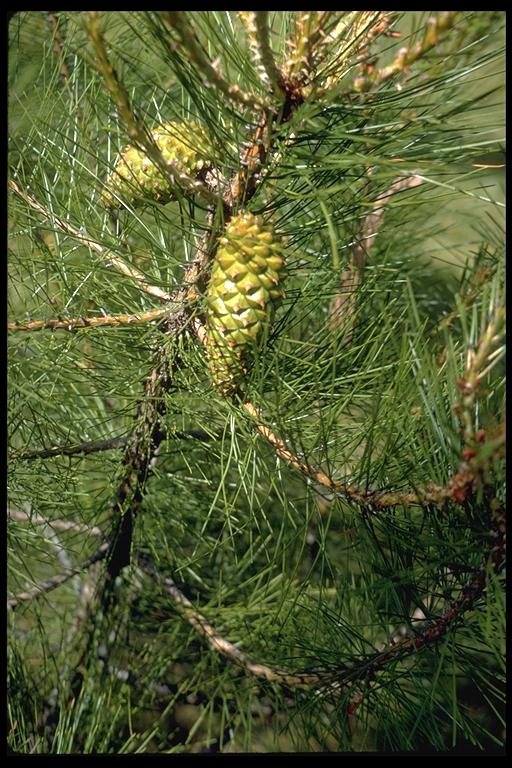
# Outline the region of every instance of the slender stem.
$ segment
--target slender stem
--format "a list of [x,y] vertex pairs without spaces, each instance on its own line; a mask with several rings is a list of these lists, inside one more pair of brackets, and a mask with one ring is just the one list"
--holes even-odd
[[[161,329],[164,334],[162,343],[156,354],[154,366],[146,380],[144,395],[138,405],[135,428],[130,437],[123,460],[126,470],[115,495],[112,512],[117,521],[108,558],[107,575],[102,597],[103,608],[111,597],[110,588],[121,571],[130,561],[133,525],[143,503],[145,486],[154,466],[158,451],[167,434],[164,424],[166,409],[165,395],[174,387],[174,372],[182,365],[178,342],[189,322],[195,323],[187,307],[171,319],[162,322]],[[188,267],[178,298],[185,305],[185,297],[195,288],[217,242],[212,237],[217,210],[209,212],[206,228],[194,260]]]
[[505,332],[505,318],[506,312],[505,307],[498,307],[489,322],[486,329],[475,347],[470,347],[467,352],[466,368],[463,378],[457,382],[460,392],[460,401],[456,409],[463,428],[463,436],[466,447],[474,450],[475,440],[474,408],[481,380],[485,374],[484,368],[488,364],[494,349],[501,343]]
[[95,251],[106,263],[112,266],[118,271],[134,280],[146,293],[164,301],[170,301],[172,296],[161,288],[148,284],[144,275],[135,268],[128,264],[85,234],[67,221],[58,218],[52,214],[32,196],[20,188],[14,180],[9,179],[9,187],[34,210],[38,212],[42,218],[48,221],[57,231],[75,238],[84,245]]
[[482,596],[487,582],[489,565],[495,573],[499,573],[505,565],[506,545],[506,519],[505,510],[497,503],[493,505],[494,506],[493,517],[493,532],[495,541],[490,553],[483,556],[480,568],[470,583],[463,589],[460,597],[452,602],[438,619],[428,623],[421,631],[399,640],[390,644],[377,654],[367,657],[357,664],[352,672],[348,675],[339,677],[341,685],[362,677],[370,678],[390,664],[406,656],[417,652],[427,646],[439,641],[456,622],[459,618],[472,609],[478,599]]
[[230,662],[242,668],[249,674],[255,677],[289,686],[306,685],[316,685],[332,678],[332,673],[323,672],[293,673],[264,664],[252,661],[249,656],[242,651],[215,629],[205,616],[196,609],[191,602],[180,590],[172,579],[160,575],[157,570],[147,557],[139,555],[137,559],[139,567],[157,581],[171,598],[180,613],[188,622],[205,640],[212,650],[220,654]]
[[55,589],[90,567],[95,563],[105,558],[109,549],[109,545],[107,541],[98,548],[95,553],[81,563],[66,571],[40,583],[25,591],[19,593],[13,597],[7,600],[7,607],[13,609],[17,607],[21,604],[32,600]]
[[[373,72],[375,67],[371,60],[370,50],[372,45],[380,36],[389,34],[388,30],[397,13],[386,11],[366,11],[364,12],[350,12],[346,14],[323,40],[315,60],[317,94],[324,91],[339,82],[354,63],[358,62],[365,73]],[[325,66],[320,71],[320,64],[327,59]]]
[[109,315],[90,317],[82,317],[63,319],[55,319],[8,323],[8,331],[38,331],[47,329],[54,330],[60,329],[70,331],[81,328],[92,327],[109,327],[123,325],[132,325],[155,320],[164,316],[169,313],[169,309],[165,307],[135,314]]
[[[126,447],[131,439],[131,435],[129,434],[124,436],[87,442],[76,445],[65,445],[25,452],[19,452],[14,451],[9,454],[9,460],[25,460],[42,459],[60,456],[86,455],[94,453]],[[191,430],[184,432],[176,431],[171,433],[174,439],[194,439],[203,442],[207,442],[211,439],[210,435],[202,430]]]
[[27,522],[34,525],[43,525],[52,529],[64,531],[71,531],[79,533],[84,533],[93,536],[103,536],[103,531],[97,526],[89,526],[71,521],[56,519],[49,519],[33,513],[28,513],[21,510],[8,509],[8,519],[20,522]]
[[340,667],[327,671],[322,670],[303,673],[293,673],[265,664],[255,662],[217,630],[201,612],[197,610],[171,578],[161,576],[156,568],[146,556],[138,555],[137,560],[139,567],[157,581],[171,598],[180,613],[213,650],[221,655],[229,662],[240,667],[251,676],[286,686],[329,685],[334,692],[360,679],[369,679],[389,665],[440,640],[462,615],[471,609],[482,594],[486,585],[489,562],[496,573],[501,571],[505,563],[506,521],[504,509],[498,504],[494,504],[493,525],[495,540],[491,553],[484,556],[480,567],[473,579],[462,591],[462,595],[448,606],[440,617],[430,623],[419,632],[389,644],[383,650],[357,660],[350,668]]
[[[295,455],[277,435],[269,427],[262,423],[261,417],[254,405],[249,402],[244,402],[243,407],[253,420],[258,431],[272,446],[278,455],[316,485],[324,488],[363,507],[368,507],[376,511],[399,506],[410,507],[410,506],[431,504],[441,507],[450,502],[461,503],[475,488],[483,467],[478,454],[471,456],[468,461],[463,461],[457,473],[452,476],[444,487],[429,483],[413,491],[364,491],[329,476],[322,470],[312,466]],[[504,431],[499,433],[495,440],[495,452],[503,446],[505,438]]]
[[409,66],[422,58],[442,40],[445,33],[451,30],[458,19],[459,11],[448,11],[429,18],[426,23],[422,41],[413,47],[402,47],[391,64],[383,68],[374,70],[371,74],[358,78],[354,82],[354,90],[359,91],[367,91],[374,88],[397,74],[404,73]]
[[254,21],[255,38],[257,42],[257,48],[263,68],[267,75],[269,81],[276,93],[279,90],[286,95],[286,89],[283,80],[283,76],[276,64],[270,42],[269,30],[268,11],[258,11],[254,12],[247,12],[253,15]]
[[199,41],[194,30],[188,22],[184,11],[169,11],[160,13],[168,26],[173,29],[179,38],[185,52],[190,60],[205,76],[209,83],[235,104],[258,109],[263,109],[269,106],[267,100],[256,95],[243,91],[238,85],[228,83],[220,72],[217,66],[213,65],[204,52],[204,48]]
[[402,176],[395,180],[388,189],[375,200],[370,213],[366,215],[362,222],[357,240],[352,250],[352,264],[341,273],[337,292],[331,302],[329,310],[330,322],[334,329],[344,329],[346,343],[350,343],[352,332],[352,323],[356,308],[356,295],[363,279],[363,275],[370,251],[373,246],[382,226],[387,206],[393,196],[400,191],[417,186],[422,183],[422,179],[415,175],[406,177]]
[[49,22],[54,36],[54,51],[60,64],[60,72],[62,81],[67,89],[70,90],[69,79],[71,76],[64,57],[64,48],[63,39],[59,27],[59,17],[54,13],[48,13],[47,16]]

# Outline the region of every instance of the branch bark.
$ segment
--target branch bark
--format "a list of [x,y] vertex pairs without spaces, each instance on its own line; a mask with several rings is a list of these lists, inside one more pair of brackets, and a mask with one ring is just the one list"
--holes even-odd
[[84,245],[97,253],[107,264],[112,266],[118,271],[134,280],[143,291],[163,301],[168,301],[172,299],[171,295],[157,286],[148,284],[144,275],[135,268],[125,262],[70,223],[55,216],[45,209],[32,195],[21,189],[15,181],[10,179],[8,183],[11,189],[33,209],[37,212],[56,229],[62,233],[73,237]]
[[22,322],[16,322],[8,323],[8,331],[25,331],[56,330],[61,329],[69,331],[73,331],[81,328],[94,327],[113,327],[121,325],[132,325],[156,320],[166,315],[169,311],[168,307],[163,307],[135,314],[111,315],[107,315],[91,317],[79,317],[63,319],[59,318],[47,320],[41,320]]
[[21,592],[7,600],[7,607],[14,609],[21,604],[28,602],[52,591],[78,574],[86,570],[94,564],[105,558],[109,549],[109,545],[107,541],[97,549],[95,553],[78,565],[46,580],[25,591]]
[[358,237],[351,254],[352,264],[342,271],[337,292],[331,302],[329,313],[332,328],[336,330],[344,330],[346,342],[348,345],[352,338],[353,321],[356,310],[357,293],[363,281],[365,267],[368,260],[369,253],[373,246],[383,224],[386,208],[392,197],[400,191],[420,185],[423,180],[417,176],[413,175],[406,177],[402,176],[396,179],[386,191],[375,200],[371,212],[363,219]]

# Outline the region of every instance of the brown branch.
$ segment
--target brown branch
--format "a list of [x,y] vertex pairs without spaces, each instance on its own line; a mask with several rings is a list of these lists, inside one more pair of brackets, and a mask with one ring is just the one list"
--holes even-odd
[[[413,491],[378,491],[362,490],[331,477],[322,470],[313,466],[297,457],[273,431],[263,423],[260,415],[252,403],[246,402],[243,407],[253,420],[258,431],[269,443],[280,457],[317,486],[322,487],[361,506],[378,511],[399,506],[408,507],[415,506],[434,505],[441,508],[448,503],[460,504],[475,491],[483,470],[489,462],[489,457],[481,459],[478,453],[467,455],[468,460],[463,460],[457,471],[449,480],[445,486],[439,486],[430,482]],[[492,440],[486,440],[485,433],[481,434],[482,443],[486,442],[487,450],[498,455],[505,443],[505,430],[499,430]]]
[[[111,614],[116,598],[113,588],[117,576],[130,561],[133,526],[142,505],[145,487],[155,462],[159,447],[165,436],[162,423],[165,412],[165,394],[171,389],[173,368],[179,364],[178,355],[170,363],[171,351],[167,350],[166,336],[158,353],[155,366],[146,380],[145,393],[137,409],[136,428],[126,450],[123,461],[126,471],[118,487],[113,504],[112,511],[116,522],[108,553],[106,574],[98,590],[97,602],[102,623]],[[209,214],[204,234],[193,261],[187,269],[178,298],[183,307],[180,315],[162,324],[161,328],[165,335],[170,332],[174,332],[174,349],[180,332],[188,322],[197,336],[204,344],[206,340],[206,332],[199,318],[191,316],[189,303],[198,297],[203,273],[216,247],[215,227],[219,210],[224,222],[230,218],[233,203],[250,198],[257,186],[250,183],[255,172],[251,168],[243,173],[249,189],[238,185],[236,192],[231,189],[219,203],[219,207]],[[80,670],[88,658],[100,626],[92,621],[89,637],[71,683],[71,690],[77,695],[82,683],[82,676]],[[273,117],[265,116],[261,124],[263,131]],[[279,119],[284,121],[292,112],[283,110]],[[243,174],[236,174],[238,180]]]
[[158,287],[148,284],[144,275],[135,268],[127,264],[121,259],[82,232],[67,221],[57,218],[46,209],[32,196],[20,188],[14,180],[10,179],[9,184],[10,188],[34,210],[36,211],[55,228],[62,233],[73,237],[86,246],[97,253],[106,263],[112,266],[118,271],[134,280],[147,293],[161,300],[168,301],[172,299],[170,294]]
[[8,331],[38,331],[47,329],[52,330],[56,330],[60,329],[64,330],[71,331],[81,328],[94,327],[110,327],[122,325],[132,325],[155,320],[164,316],[169,313],[169,309],[165,307],[150,310],[135,314],[111,315],[88,317],[80,317],[64,319],[57,319],[29,321],[24,322],[16,321],[8,323]]
[[309,94],[315,96],[324,95],[339,83],[354,63],[366,64],[366,71],[371,72],[370,46],[378,36],[389,34],[388,29],[396,13],[384,11],[352,11],[340,13],[318,39],[318,44],[312,50],[302,71],[302,82]]
[[66,571],[42,582],[25,591],[19,593],[7,601],[7,607],[13,609],[22,604],[30,601],[57,588],[81,572],[89,568],[95,563],[105,558],[110,547],[107,541],[98,548],[95,553],[81,563]]
[[338,678],[341,685],[362,678],[371,679],[377,672],[382,670],[390,664],[416,652],[440,640],[457,620],[473,608],[476,602],[483,594],[487,581],[489,565],[495,573],[500,573],[504,567],[506,554],[506,516],[504,508],[495,500],[491,500],[493,519],[492,531],[494,538],[494,543],[489,554],[484,555],[480,568],[470,583],[463,589],[460,597],[452,602],[438,619],[431,621],[420,631],[390,644],[376,654],[359,661],[353,671]]
[[65,520],[45,518],[39,515],[25,512],[21,510],[8,509],[8,519],[20,522],[27,522],[34,525],[43,525],[56,530],[77,532],[93,536],[103,536],[103,532],[99,527],[95,526],[91,527],[87,525]]
[[[12,451],[9,455],[9,460],[28,460],[49,458],[59,456],[63,456],[86,455],[98,452],[126,447],[131,438],[130,434],[114,438],[110,438],[82,443],[77,445],[72,445],[54,446],[50,448],[33,450],[34,451],[20,452]],[[194,439],[203,442],[207,442],[211,439],[210,435],[202,430],[190,430],[185,432],[175,431],[171,432],[173,439]]]
[[[334,691],[359,679],[370,679],[387,666],[440,640],[462,615],[472,608],[482,595],[486,584],[489,561],[495,573],[499,573],[504,567],[506,550],[506,522],[505,509],[492,497],[490,502],[493,512],[493,529],[495,541],[490,554],[484,556],[479,570],[473,579],[437,620],[429,622],[420,632],[391,643],[376,654],[369,655],[357,661],[348,671],[346,667],[328,671],[324,670],[301,673],[293,673],[265,664],[252,661],[249,656],[218,632],[203,614],[197,610],[172,579],[162,576],[146,556],[138,555],[136,560],[140,568],[158,582],[173,601],[180,613],[208,644],[210,648],[252,676],[290,687],[330,684]],[[37,585],[30,590],[23,592],[8,600],[8,608],[14,608],[21,603],[29,601],[56,588],[106,556],[108,546],[106,542],[89,558],[78,566]]]
[[466,448],[473,451],[476,447],[474,417],[474,409],[479,387],[482,380],[499,358],[499,353],[503,351],[498,347],[495,354],[493,351],[502,340],[505,332],[505,318],[506,312],[505,307],[498,307],[484,332],[475,347],[471,346],[468,349],[464,377],[457,382],[460,392],[460,402],[456,405],[455,409],[463,428],[463,437]]
[[253,662],[250,657],[219,633],[203,614],[198,611],[171,578],[161,576],[156,568],[151,563],[148,558],[138,555],[137,562],[140,568],[158,582],[173,601],[180,613],[199,635],[203,637],[212,650],[216,651],[230,662],[242,668],[249,674],[255,677],[289,686],[306,685],[316,685],[332,678],[332,673],[323,672],[292,673],[264,664]]
[[417,186],[423,181],[420,177],[413,175],[406,177],[402,176],[395,180],[387,190],[375,200],[371,212],[363,219],[357,241],[351,252],[352,265],[341,273],[337,292],[331,302],[329,310],[330,323],[334,329],[345,328],[346,336],[346,342],[350,344],[352,333],[352,323],[356,308],[356,294],[362,283],[364,271],[370,250],[373,246],[382,226],[387,206],[394,195],[403,190]]
[[123,459],[125,471],[116,491],[112,505],[112,516],[115,522],[107,559],[107,566],[105,578],[98,591],[102,614],[106,616],[112,606],[113,594],[112,590],[116,577],[130,561],[133,525],[142,507],[146,484],[152,472],[160,446],[167,436],[163,421],[166,411],[165,396],[173,387],[174,372],[181,364],[178,340],[189,322],[193,322],[190,306],[184,301],[195,295],[197,284],[214,248],[213,228],[217,211],[212,211],[208,217],[206,228],[194,259],[187,269],[182,287],[178,293],[178,300],[184,308],[172,318],[162,322],[160,328],[163,333],[162,344],[157,352],[153,367],[145,382],[143,396],[138,404],[134,430],[129,437]]
[[137,562],[140,568],[158,582],[170,597],[180,613],[199,635],[203,637],[212,650],[220,654],[230,663],[241,668],[249,675],[285,686],[327,686],[335,692],[343,687],[362,679],[370,679],[390,664],[416,652],[440,640],[464,613],[472,609],[477,600],[482,596],[486,584],[489,562],[496,573],[500,572],[504,566],[506,546],[506,519],[504,509],[497,503],[490,502],[493,507],[493,529],[495,541],[490,554],[484,556],[479,570],[472,580],[463,590],[461,596],[450,604],[439,618],[428,623],[421,631],[389,644],[380,651],[357,660],[348,670],[346,666],[341,668],[301,673],[294,673],[265,664],[252,661],[249,656],[221,634],[181,591],[172,579],[162,576],[146,556],[138,555]]
[[284,69],[285,76],[300,87],[307,84],[313,69],[313,62],[318,63],[328,40],[327,28],[329,24],[338,24],[337,17],[333,11],[303,11],[295,13],[295,27],[292,39],[288,41],[288,54]]

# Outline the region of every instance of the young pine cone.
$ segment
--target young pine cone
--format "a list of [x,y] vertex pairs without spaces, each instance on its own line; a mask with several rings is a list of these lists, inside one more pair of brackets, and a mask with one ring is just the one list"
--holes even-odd
[[[161,170],[147,156],[144,152],[133,146],[128,146],[120,154],[102,192],[102,201],[108,208],[121,208],[121,200],[135,207],[148,198],[160,203],[165,203],[175,198],[172,180],[164,176]],[[152,137],[166,162],[174,167],[178,174],[183,173],[195,180],[202,168],[208,164],[208,141],[205,131],[192,120],[184,123],[170,122],[164,124],[152,132]]]
[[222,237],[214,260],[206,298],[206,310],[208,331],[207,352],[212,380],[215,387],[225,396],[236,393],[247,371],[246,365],[251,349],[260,338],[267,324],[271,320],[274,308],[283,295],[281,284],[284,274],[283,242],[275,235],[271,225],[263,223],[260,218],[250,213],[241,213],[230,220]]

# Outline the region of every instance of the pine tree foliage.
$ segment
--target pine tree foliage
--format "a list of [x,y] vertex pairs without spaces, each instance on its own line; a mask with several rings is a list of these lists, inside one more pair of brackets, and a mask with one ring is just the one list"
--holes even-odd
[[[18,12],[9,23],[9,279],[8,740],[17,753],[140,753],[294,751],[500,750],[504,741],[505,640],[504,297],[503,204],[495,179],[503,148],[503,12]],[[238,221],[250,221],[273,238],[268,250],[242,232],[232,275],[220,258]]]

